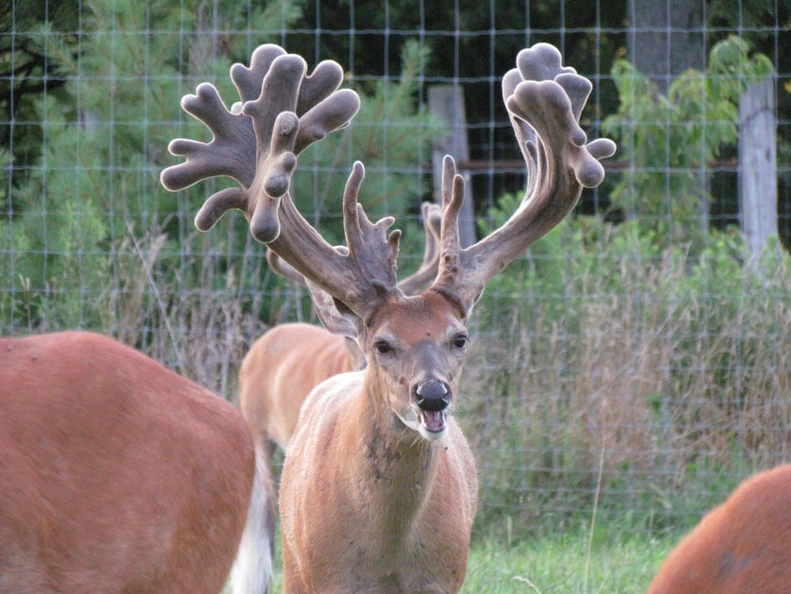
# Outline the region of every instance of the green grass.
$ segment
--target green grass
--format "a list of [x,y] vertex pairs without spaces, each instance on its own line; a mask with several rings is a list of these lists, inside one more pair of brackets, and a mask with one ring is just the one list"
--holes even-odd
[[[660,563],[678,540],[678,534],[658,537],[622,526],[610,527],[599,525],[590,540],[587,526],[569,528],[510,545],[498,539],[484,538],[474,542],[470,554],[463,594],[641,594],[645,592]],[[275,564],[276,569],[273,594],[282,593],[282,563],[278,557]]]
[[595,593],[622,594],[644,593],[661,561],[672,546],[676,539],[657,539],[637,534],[609,534],[605,531],[596,531],[589,555],[587,531],[579,530],[563,533],[553,534],[510,546],[500,542],[486,541],[475,545],[471,551],[466,579],[462,593],[510,594],[525,593],[548,594],[591,594]]

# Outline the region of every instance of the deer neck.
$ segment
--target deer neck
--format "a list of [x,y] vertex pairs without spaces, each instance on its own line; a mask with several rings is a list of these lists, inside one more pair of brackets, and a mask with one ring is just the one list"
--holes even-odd
[[441,442],[429,442],[404,425],[388,405],[388,398],[369,372],[366,376],[362,393],[353,416],[353,422],[358,431],[356,438],[360,455],[356,457],[357,472],[355,478],[357,495],[368,506],[372,519],[383,522],[391,532],[408,532],[414,522],[419,518],[425,502],[430,495],[436,480],[440,450],[444,447]]

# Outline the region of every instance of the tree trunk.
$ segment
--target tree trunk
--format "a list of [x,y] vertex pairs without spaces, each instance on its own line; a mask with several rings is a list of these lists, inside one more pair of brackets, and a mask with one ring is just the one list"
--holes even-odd
[[[703,0],[629,0],[628,11],[630,30],[628,37],[628,56],[631,63],[648,79],[655,83],[659,94],[666,95],[672,80],[691,68],[703,72],[706,68],[707,57],[703,31]],[[701,202],[700,216],[703,229],[708,228],[710,206],[707,199]],[[696,173],[703,196],[708,196],[708,177],[705,169]]]
[[666,94],[671,80],[691,67],[703,71],[706,66],[706,51],[702,29],[703,25],[702,0],[629,0],[628,15],[630,26],[628,41],[629,60],[642,74],[656,83],[659,93]]

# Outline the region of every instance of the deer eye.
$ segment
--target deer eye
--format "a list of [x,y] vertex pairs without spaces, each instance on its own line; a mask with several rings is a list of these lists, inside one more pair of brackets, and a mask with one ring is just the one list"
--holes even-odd
[[374,348],[378,354],[382,355],[391,353],[394,349],[392,345],[388,342],[384,340],[379,340],[374,343]]
[[459,349],[465,348],[468,342],[468,336],[461,334],[454,338],[452,342],[453,346]]

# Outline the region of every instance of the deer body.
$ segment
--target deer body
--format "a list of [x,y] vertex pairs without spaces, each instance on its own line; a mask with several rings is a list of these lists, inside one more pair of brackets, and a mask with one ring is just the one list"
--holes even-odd
[[[121,594],[151,592],[165,593],[198,592],[216,594],[222,587],[235,558],[251,503],[258,509],[268,509],[265,492],[268,476],[257,475],[253,440],[242,417],[227,402],[137,352],[110,339],[87,332],[70,332],[24,338],[0,339],[0,558],[0,593],[100,592]],[[264,593],[269,575],[262,575],[257,591]],[[258,560],[259,572],[268,570]]]
[[[465,576],[470,534],[477,498],[477,481],[473,455],[454,418],[447,419],[446,436],[439,440],[420,439],[393,410],[395,406],[409,416],[409,386],[399,383],[415,371],[399,364],[395,375],[372,362],[367,371],[342,374],[319,385],[307,399],[285,464],[281,486],[281,521],[283,529],[284,584],[287,592],[457,592]],[[433,345],[419,344],[446,338],[446,322],[432,307],[452,319],[453,307],[435,293],[402,304],[402,323],[409,317],[427,322],[418,332],[400,334],[404,349],[415,349],[413,367],[432,371],[433,354],[420,361],[421,351]],[[334,468],[343,459],[342,470],[326,474],[321,468]],[[458,375],[447,381],[455,389],[458,385]],[[398,323],[397,316],[387,315],[388,321]],[[318,480],[305,481],[307,475]]]
[[[331,334],[321,327],[300,323],[277,325],[259,337],[243,360],[239,378],[241,411],[260,443],[272,441],[285,451],[294,432],[302,403],[314,387],[329,377],[359,368],[361,364],[353,355],[344,337]],[[362,356],[355,344],[354,349]]]
[[791,465],[785,465],[755,475],[740,485],[725,502],[708,513],[668,556],[648,589],[648,594],[787,594],[791,589]]

